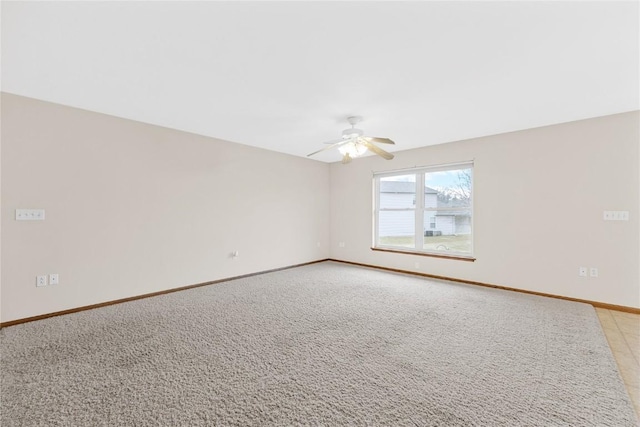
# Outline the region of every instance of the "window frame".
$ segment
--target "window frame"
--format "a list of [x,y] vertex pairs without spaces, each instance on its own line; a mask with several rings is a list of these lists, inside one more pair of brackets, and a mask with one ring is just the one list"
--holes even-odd
[[[387,252],[408,254],[469,261],[475,261],[474,250],[475,219],[474,210],[475,199],[474,188],[474,160],[461,162],[387,171],[373,173],[373,234],[372,250]],[[424,240],[425,214],[429,212],[429,220],[439,212],[445,212],[449,210],[460,210],[460,208],[433,209],[425,207],[425,174],[442,171],[462,170],[460,169],[471,169],[471,202],[469,207],[464,209],[469,209],[471,214],[470,252],[443,252],[424,249]],[[379,223],[381,211],[414,211],[414,248],[379,244]],[[415,203],[412,208],[390,208],[380,209],[380,180],[383,178],[403,175],[416,175],[416,186]]]

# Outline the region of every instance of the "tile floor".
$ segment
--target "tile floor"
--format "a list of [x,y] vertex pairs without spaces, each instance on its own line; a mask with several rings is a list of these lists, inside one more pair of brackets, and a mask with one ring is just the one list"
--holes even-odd
[[596,308],[596,311],[615,359],[618,365],[621,375],[639,418],[640,418],[640,315],[600,308]]

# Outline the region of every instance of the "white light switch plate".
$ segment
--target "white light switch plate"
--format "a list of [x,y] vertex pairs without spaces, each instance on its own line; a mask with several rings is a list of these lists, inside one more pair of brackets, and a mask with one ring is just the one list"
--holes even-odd
[[16,209],[15,214],[15,220],[45,220],[45,209]]
[[628,221],[629,219],[629,211],[604,211],[603,214],[603,219],[606,221]]

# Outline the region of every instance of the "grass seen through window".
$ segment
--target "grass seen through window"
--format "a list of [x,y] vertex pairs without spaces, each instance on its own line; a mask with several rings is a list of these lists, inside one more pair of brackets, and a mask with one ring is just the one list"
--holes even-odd
[[[471,251],[471,236],[467,234],[463,235],[429,236],[424,236],[424,248],[430,251],[445,252],[454,252],[467,253]],[[414,249],[414,236],[380,236],[380,245],[389,246],[404,247],[410,249]]]

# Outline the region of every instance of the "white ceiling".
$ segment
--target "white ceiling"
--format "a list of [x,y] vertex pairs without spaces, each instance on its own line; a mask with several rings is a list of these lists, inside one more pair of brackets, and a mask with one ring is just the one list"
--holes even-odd
[[[129,2],[2,2],[2,91],[12,93],[301,156],[323,147],[321,142],[338,138],[349,115],[364,115],[364,134],[393,138],[400,150],[639,109],[639,19],[638,2]],[[313,157],[323,161],[339,161],[340,155],[334,150]]]

